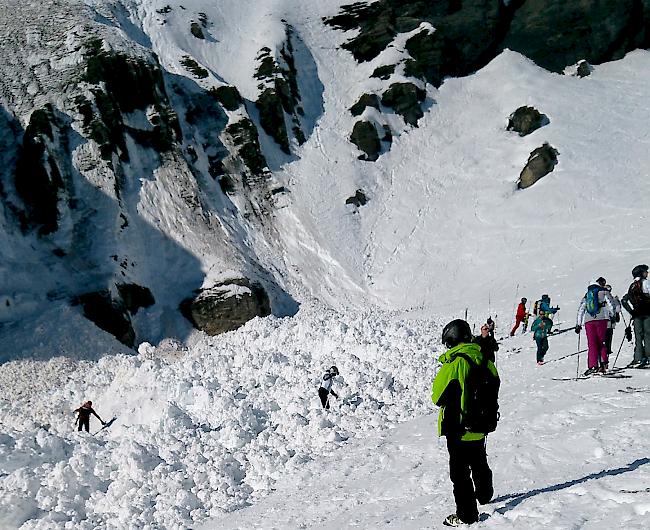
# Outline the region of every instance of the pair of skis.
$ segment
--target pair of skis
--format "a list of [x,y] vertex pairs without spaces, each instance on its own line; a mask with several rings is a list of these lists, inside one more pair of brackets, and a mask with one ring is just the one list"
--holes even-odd
[[92,435],[96,435],[100,432],[109,427],[114,423],[117,418],[118,417],[113,417],[112,419],[107,422],[105,422],[103,426]]

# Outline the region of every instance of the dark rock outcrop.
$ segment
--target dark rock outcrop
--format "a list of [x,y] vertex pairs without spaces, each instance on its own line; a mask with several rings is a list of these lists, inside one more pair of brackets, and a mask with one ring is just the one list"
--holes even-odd
[[237,329],[256,316],[263,317],[271,314],[269,298],[263,287],[259,284],[243,278],[240,278],[221,283],[211,288],[198,291],[194,297],[184,300],[180,306],[181,313],[192,323],[194,327],[210,335],[215,335]]
[[392,108],[395,112],[403,117],[406,123],[411,125],[416,126],[418,121],[424,114],[421,107],[421,102],[425,101],[426,92],[412,83],[393,83],[383,94],[381,100],[382,105]]
[[512,0],[506,3],[501,0],[474,0],[439,2],[423,0],[379,0],[369,4],[359,2],[342,7],[339,15],[326,19],[325,23],[342,30],[358,30],[358,34],[343,45],[360,62],[372,60],[384,50],[398,34],[413,31],[426,22],[436,31],[423,30],[408,40],[406,48],[413,60],[406,65],[409,74],[426,80],[437,86],[447,76],[466,75],[484,66],[506,48],[522,53],[544,68],[558,72],[582,59],[594,64],[621,58],[627,51],[650,46],[650,2],[642,0]]
[[349,204],[358,207],[365,205],[368,201],[367,197],[361,188],[355,191],[355,195],[347,199],[345,204]]
[[523,106],[518,108],[515,112],[510,115],[507,127],[507,130],[515,131],[521,136],[526,136],[539,128],[550,123],[547,116],[541,113],[535,108],[527,106]]
[[222,86],[210,89],[209,91],[218,102],[228,111],[235,111],[242,105],[243,100],[237,88],[233,86]]
[[364,111],[366,107],[373,107],[379,110],[380,104],[379,97],[375,94],[363,94],[359,99],[350,109],[351,114],[355,117],[361,115]]
[[247,167],[253,176],[260,176],[268,173],[267,163],[260,146],[257,129],[252,121],[246,117],[226,127],[226,132],[231,138],[237,150],[238,155]]
[[557,157],[559,152],[547,143],[540,147],[532,151],[526,165],[522,171],[519,178],[518,185],[518,189],[524,189],[529,187],[553,170],[558,161]]
[[146,308],[151,306],[156,302],[150,290],[146,287],[131,283],[129,284],[121,283],[116,285],[116,287],[127,311],[132,315],[136,315],[140,308]]
[[366,121],[357,121],[354,126],[350,137],[350,141],[366,154],[358,156],[360,160],[373,161],[377,160],[381,151],[381,145],[377,131],[373,123]]
[[132,325],[130,316],[124,303],[121,299],[114,299],[108,290],[102,290],[83,294],[76,298],[74,303],[82,305],[84,316],[95,324],[101,329],[111,334],[119,341],[123,344],[131,348],[135,345],[135,333]]
[[581,78],[583,78],[589,76],[593,70],[593,67],[586,61],[583,60],[578,63],[576,71],[576,75]]

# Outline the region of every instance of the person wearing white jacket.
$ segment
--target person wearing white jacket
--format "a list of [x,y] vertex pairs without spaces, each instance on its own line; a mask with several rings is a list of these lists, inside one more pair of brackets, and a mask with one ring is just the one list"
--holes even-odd
[[[611,356],[612,352],[612,347],[613,333],[617,323],[620,321],[620,316],[622,309],[621,303],[617,296],[611,295],[614,303],[614,312],[610,312],[606,338],[606,343],[608,356]],[[611,293],[612,289],[611,285],[607,284],[604,287],[607,292]]]
[[582,300],[578,309],[575,331],[579,334],[584,324],[588,345],[588,369],[584,375],[590,375],[599,371],[604,372],[608,369],[608,352],[606,344],[607,329],[611,314],[616,312],[613,297],[605,288],[606,282],[605,278],[599,277],[596,281],[590,284],[585,295]]

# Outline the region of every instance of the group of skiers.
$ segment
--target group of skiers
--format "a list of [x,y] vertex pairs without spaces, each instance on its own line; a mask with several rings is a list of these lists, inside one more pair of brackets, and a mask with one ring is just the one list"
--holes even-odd
[[[476,523],[479,519],[477,504],[489,503],[493,495],[492,473],[487,462],[485,438],[495,428],[498,418],[498,405],[494,394],[496,408],[486,409],[497,413],[493,424],[476,422],[478,408],[485,417],[486,407],[477,406],[477,381],[487,381],[478,376],[477,366],[485,367],[483,373],[491,373],[498,382],[498,374],[494,361],[494,352],[498,350],[498,345],[488,324],[481,325],[481,336],[473,338],[468,322],[456,319],[443,328],[442,341],[447,350],[439,358],[441,367],[434,380],[432,388],[432,402],[440,407],[438,419],[438,435],[446,437],[449,456],[449,470],[457,512],[447,516],[443,522],[447,527]],[[588,365],[586,375],[608,370],[614,328],[621,319],[621,306],[630,313],[635,339],[634,360],[627,366],[644,367],[650,363],[650,285],[647,265],[638,265],[632,270],[633,282],[620,301],[611,294],[611,287],[602,276],[590,284],[578,307],[575,332],[579,334],[584,327],[588,344]],[[560,309],[551,306],[549,295],[543,295],[534,308],[536,318],[531,327],[537,347],[537,362],[542,365],[548,346],[548,336],[553,324],[551,317]],[[523,322],[525,331],[529,314],[526,309],[527,299],[522,297],[515,316],[516,322],[509,335],[513,336]],[[491,401],[487,393],[479,401]],[[629,327],[625,329],[629,340]]]

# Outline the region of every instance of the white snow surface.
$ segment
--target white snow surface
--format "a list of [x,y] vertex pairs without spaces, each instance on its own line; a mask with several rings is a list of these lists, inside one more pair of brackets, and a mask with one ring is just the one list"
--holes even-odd
[[[388,118],[400,127],[390,151],[374,163],[362,162],[348,138],[355,120],[347,110],[365,92],[379,89],[371,70],[402,53],[393,49],[360,66],[339,45],[351,36],[322,25],[321,17],[335,14],[342,2],[185,0],[181,3],[143,0],[87,1],[90,8],[123,7],[135,40],[147,38],[166,69],[187,76],[178,61],[187,54],[211,72],[203,87],[234,83],[247,98],[255,99],[254,60],[261,46],[278,47],[287,20],[304,44],[318,82],[301,80],[305,100],[322,98],[322,115],[294,160],[274,159],[274,179],[291,190],[274,219],[278,240],[270,243],[252,233],[247,243],[291,285],[303,306],[295,317],[256,319],[236,331],[212,339],[196,333],[185,343],[141,344],[137,355],[130,355],[100,331],[89,333],[74,309],[52,310],[23,326],[16,324],[3,328],[0,412],[0,528],[34,529],[436,528],[454,508],[444,440],[435,437],[435,409],[428,398],[443,324],[466,313],[472,325],[496,316],[499,336],[507,335],[516,302],[522,295],[533,301],[546,291],[562,308],[555,322],[560,329],[574,325],[574,312],[589,280],[602,274],[620,295],[628,285],[632,266],[648,261],[647,198],[650,185],[650,52],[638,50],[615,62],[597,66],[587,79],[552,74],[508,50],[470,77],[446,80],[439,90],[426,86],[429,107],[418,128],[406,127],[396,115]],[[500,426],[487,442],[496,488],[495,501],[483,508],[482,528],[646,528],[650,504],[649,480],[650,373],[628,370],[630,378],[563,381],[586,368],[584,353],[537,368],[530,335],[502,340],[498,363],[503,383]],[[561,153],[555,170],[528,190],[516,190],[516,180],[531,151],[547,141]],[[504,129],[509,115],[521,105],[532,105],[549,117],[550,124],[523,138]],[[73,431],[73,410],[90,398],[104,420],[117,417],[113,425],[94,436]],[[209,271],[214,260],[207,235],[180,227],[184,247]],[[341,370],[334,387],[340,396],[329,413],[322,411],[316,392],[320,376],[333,363]],[[552,337],[548,360],[577,351],[576,336],[571,332]],[[154,205],[142,204],[160,226],[175,224],[174,205]],[[199,40],[189,34],[189,23],[206,12],[210,38]],[[369,203],[359,209],[344,203],[360,187],[368,194]],[[618,366],[631,360],[631,347],[624,342]],[[615,347],[622,343],[622,324],[614,336]],[[165,18],[156,12],[169,4],[173,10]],[[635,393],[617,392],[629,386],[643,390]]]

